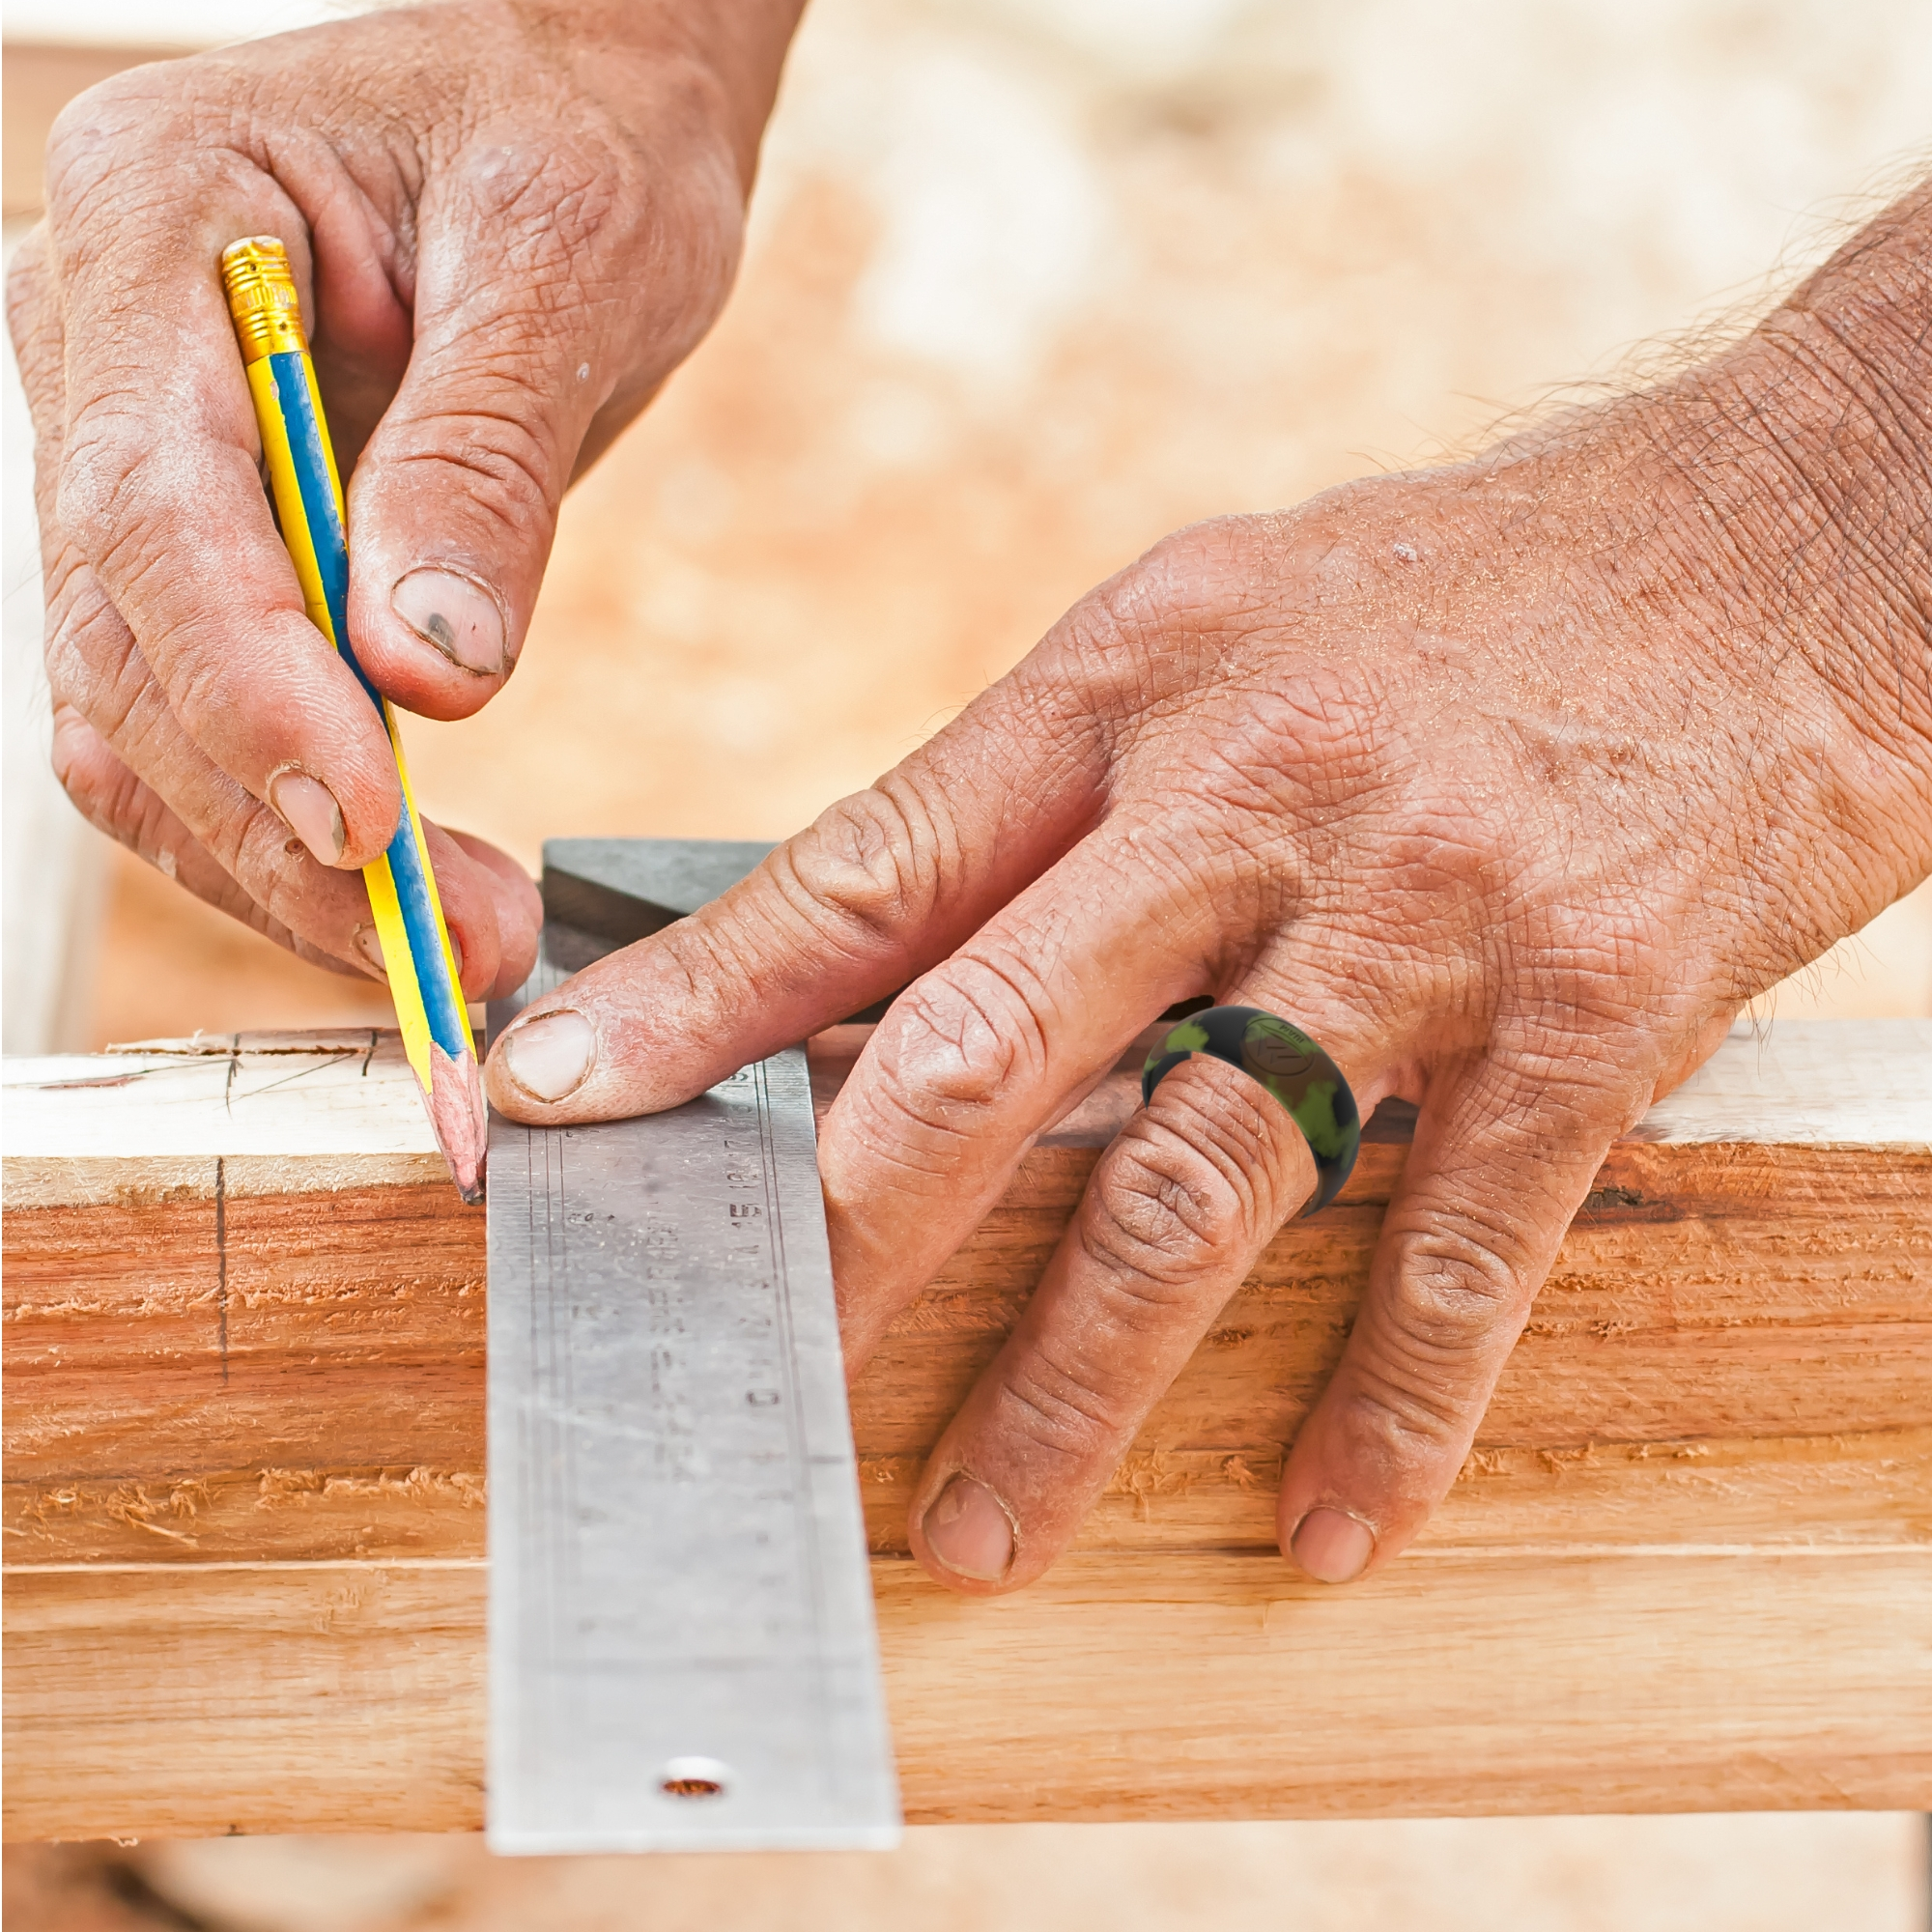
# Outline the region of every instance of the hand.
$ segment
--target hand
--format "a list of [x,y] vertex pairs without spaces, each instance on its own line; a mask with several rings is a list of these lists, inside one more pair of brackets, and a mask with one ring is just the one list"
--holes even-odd
[[[872,789],[836,806],[713,907],[595,965],[529,1009],[490,1059],[491,1097],[515,1118],[555,1123],[661,1108],[907,980],[827,1118],[820,1155],[848,1350],[856,1363],[1003,1191],[1027,1148],[1167,1005],[1196,995],[1280,1011],[1312,1033],[1347,1073],[1365,1114],[1389,1094],[1420,1105],[1414,1142],[1344,1359],[1292,1449],[1279,1499],[1282,1546],[1315,1578],[1347,1581],[1400,1551],[1454,1480],[1534,1294],[1612,1139],[1710,1052],[1742,1004],[1857,927],[1932,868],[1932,687],[1926,647],[1932,496],[1932,197],[1921,195],[1880,224],[1735,351],[1660,389],[1581,413],[1460,468],[1349,486],[1286,516],[1231,518],[1180,532],[1078,605],[1021,666]],[[938,1444],[913,1503],[912,1548],[942,1581],[981,1593],[1024,1584],[1065,1547],[1150,1409],[1315,1176],[1287,1113],[1236,1069],[1200,1057],[1176,1069],[1107,1151],[1030,1307]]]
[[[714,5],[554,3],[416,7],[124,73],[86,94],[59,118],[49,149],[49,219],[24,243],[9,288],[10,317],[35,423],[57,773],[89,818],[197,893],[313,959],[371,970],[369,911],[355,869],[385,848],[401,809],[392,757],[370,703],[307,618],[258,475],[259,441],[216,266],[229,240],[272,232],[289,246],[349,497],[351,634],[363,666],[400,706],[443,720],[470,715],[503,685],[521,647],[567,483],[639,410],[710,325],[732,277],[758,140],[797,7],[788,0],[716,0]],[[540,913],[533,889],[511,861],[478,842],[431,834],[432,858],[470,996],[509,990],[528,973]]]

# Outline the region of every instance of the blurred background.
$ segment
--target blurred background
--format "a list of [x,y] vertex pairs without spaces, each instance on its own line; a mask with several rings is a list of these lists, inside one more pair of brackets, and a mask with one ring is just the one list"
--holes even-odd
[[[495,838],[533,867],[547,835],[781,836],[894,762],[1016,660],[1073,599],[1177,525],[1226,510],[1285,505],[1342,479],[1469,449],[1502,417],[1627,368],[1644,344],[1752,313],[1928,156],[1932,12],[1919,0],[813,0],[771,130],[740,286],[712,338],[572,497],[517,678],[478,721],[406,726],[417,794],[430,814]],[[929,1830],[893,1858],[494,1863],[469,1840],[265,1841],[10,1854],[7,1913],[14,1927],[387,1932],[404,1927],[1067,1927],[1518,1928],[1897,1929],[1926,1925],[1924,1821],[1903,1816]],[[191,1032],[385,1020],[376,988],[301,965],[195,902],[82,826],[47,775],[28,427],[10,358],[5,398],[5,1048],[15,1053]],[[127,64],[355,11],[309,0],[9,0],[5,17],[5,208],[8,249],[37,217],[45,128],[68,98]],[[1765,1003],[1774,1014],[1932,1013],[1932,888],[1922,889]]]

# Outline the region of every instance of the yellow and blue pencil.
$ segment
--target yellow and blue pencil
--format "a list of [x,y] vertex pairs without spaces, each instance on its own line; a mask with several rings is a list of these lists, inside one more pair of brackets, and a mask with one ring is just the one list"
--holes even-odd
[[281,533],[295,566],[309,618],[344,658],[382,717],[392,747],[403,799],[401,819],[386,852],[362,870],[407,1056],[422,1090],[431,1124],[465,1201],[482,1200],[487,1113],[467,1009],[392,708],[356,660],[347,628],[348,554],[343,495],[301,320],[298,293],[284,245],[271,236],[236,241],[220,256],[221,271],[249,383]]

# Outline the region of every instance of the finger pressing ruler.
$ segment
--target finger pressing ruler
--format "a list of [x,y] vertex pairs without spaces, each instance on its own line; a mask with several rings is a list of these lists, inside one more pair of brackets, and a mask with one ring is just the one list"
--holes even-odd
[[[891,1846],[900,1825],[815,1151],[809,1071],[802,1045],[745,1067],[686,1105],[651,1117],[582,1126],[532,1129],[492,1116],[488,1163],[490,1685],[487,1816],[490,1845],[503,1853]],[[767,847],[673,840],[555,840],[546,847],[544,952],[518,998],[492,1009],[492,1031],[590,959],[691,911],[750,868]]]

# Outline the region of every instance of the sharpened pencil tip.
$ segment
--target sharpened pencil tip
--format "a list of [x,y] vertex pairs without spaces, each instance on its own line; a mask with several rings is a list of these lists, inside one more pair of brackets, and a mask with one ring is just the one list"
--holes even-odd
[[472,1053],[454,1060],[432,1040],[430,1050],[433,1082],[425,1097],[432,1127],[463,1202],[477,1206],[485,1200],[485,1171],[487,1155],[487,1109],[478,1065]]

